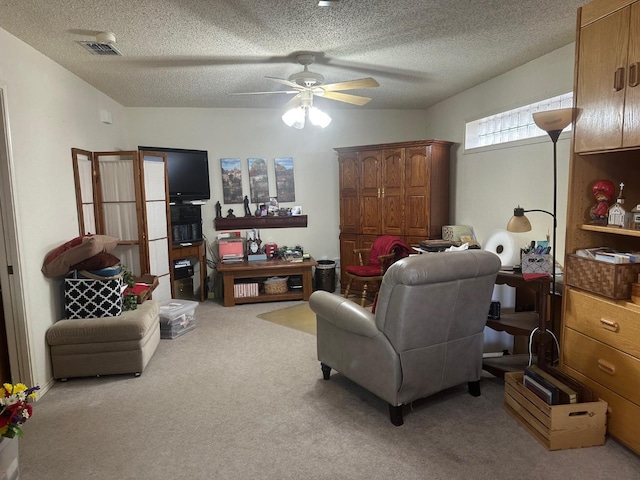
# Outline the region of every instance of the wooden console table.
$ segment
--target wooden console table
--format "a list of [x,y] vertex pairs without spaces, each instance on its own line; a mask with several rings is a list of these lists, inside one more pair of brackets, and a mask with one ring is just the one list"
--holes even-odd
[[[223,276],[224,306],[227,307],[242,303],[251,303],[288,300],[308,300],[312,292],[312,267],[317,266],[317,262],[312,258],[301,262],[290,262],[280,259],[249,261],[245,260],[237,263],[219,263],[216,270]],[[237,279],[256,278],[264,279],[275,276],[302,276],[302,289],[296,292],[290,291],[280,294],[266,294],[261,292],[259,296],[236,298],[234,292],[234,284]]]

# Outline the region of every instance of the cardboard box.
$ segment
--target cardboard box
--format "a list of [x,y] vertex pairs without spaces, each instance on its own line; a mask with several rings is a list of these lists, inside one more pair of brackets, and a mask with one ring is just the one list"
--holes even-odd
[[549,405],[539,398],[522,383],[524,372],[505,372],[505,387],[504,408],[515,419],[544,446],[549,450],[556,450],[603,445],[605,441],[607,404],[603,401],[567,404],[561,405]]

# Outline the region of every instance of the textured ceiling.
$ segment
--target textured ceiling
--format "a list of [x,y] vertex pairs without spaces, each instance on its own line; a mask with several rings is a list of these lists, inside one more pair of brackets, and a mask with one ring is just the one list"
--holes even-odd
[[[331,108],[376,108],[422,109],[574,41],[577,8],[587,0],[342,0],[332,7],[319,7],[316,0],[0,0],[0,26],[126,107],[184,107],[279,108],[291,97],[283,95],[233,96],[229,93],[287,90],[284,86],[269,80],[265,76],[284,78],[303,69],[295,60],[297,52],[315,52],[316,62],[309,70],[323,74],[326,84],[373,76],[381,87],[348,92],[373,98],[365,107],[332,102]],[[113,31],[122,57],[93,56],[77,42],[94,39],[98,31]]]

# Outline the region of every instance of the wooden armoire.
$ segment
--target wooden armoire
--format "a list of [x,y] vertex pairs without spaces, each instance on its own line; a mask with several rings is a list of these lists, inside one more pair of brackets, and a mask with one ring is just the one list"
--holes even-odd
[[[340,257],[342,266],[358,264],[353,249],[369,247],[379,235],[396,235],[409,244],[416,244],[423,240],[441,238],[442,226],[449,224],[449,166],[451,142],[440,140],[421,140],[416,141],[336,148],[339,164],[340,220]],[[345,286],[345,278],[341,276],[341,286]]]

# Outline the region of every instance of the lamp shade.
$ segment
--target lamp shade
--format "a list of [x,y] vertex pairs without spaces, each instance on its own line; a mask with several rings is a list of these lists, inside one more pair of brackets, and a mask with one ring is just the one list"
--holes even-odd
[[305,122],[305,111],[304,107],[301,106],[290,109],[282,115],[282,120],[287,126],[292,127],[299,129],[304,128]]
[[520,207],[514,208],[514,214],[509,221],[507,225],[507,231],[515,233],[519,233],[531,231],[532,227],[530,222],[528,218],[524,214],[524,210]]
[[565,108],[563,109],[558,109],[533,113],[533,119],[536,125],[541,129],[547,132],[554,131],[563,131],[572,121],[575,108]]
[[330,116],[316,107],[311,107],[309,110],[309,119],[312,124],[324,128],[328,126],[332,120]]

